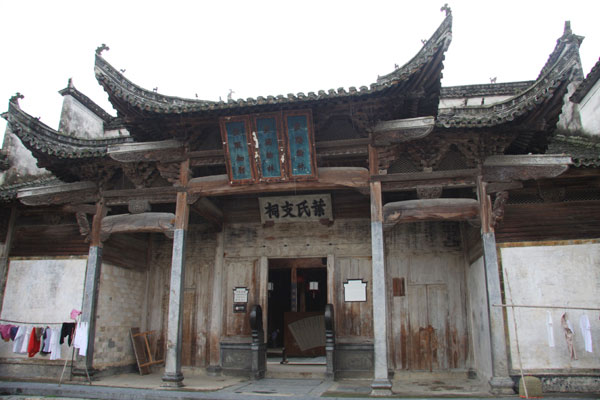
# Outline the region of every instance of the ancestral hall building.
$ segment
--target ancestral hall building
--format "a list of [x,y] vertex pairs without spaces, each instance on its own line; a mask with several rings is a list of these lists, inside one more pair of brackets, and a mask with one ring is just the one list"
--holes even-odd
[[[164,384],[182,385],[181,365],[206,368],[209,372],[264,377],[267,347],[284,348],[289,355],[325,355],[325,372],[332,378],[370,376],[374,393],[389,394],[392,381],[407,372],[458,372],[487,381],[492,393],[512,393],[521,370],[541,378],[547,390],[599,390],[600,326],[597,295],[600,282],[600,141],[582,134],[578,106],[598,79],[586,82],[587,92],[575,92],[583,77],[579,55],[580,38],[567,26],[537,78],[533,81],[441,88],[444,55],[451,42],[452,14],[448,11],[442,23],[412,60],[364,87],[214,102],[166,96],[137,86],[105,59],[105,45],[95,51],[95,75],[118,114],[112,117],[70,83],[64,90],[59,130],[52,129],[20,108],[20,94],[10,99],[4,118],[9,122],[0,162],[0,263],[2,323],[49,324],[68,322],[71,308],[82,310],[81,321],[89,323],[87,355],[76,358],[76,366],[97,374],[115,373],[137,365],[129,332],[133,326],[149,332],[155,359],[165,359]],[[58,376],[71,351],[65,346],[60,360],[20,355],[0,344],[0,376]],[[572,359],[561,322],[564,313],[573,326],[576,357]],[[586,317],[594,350],[589,352],[579,326]]]

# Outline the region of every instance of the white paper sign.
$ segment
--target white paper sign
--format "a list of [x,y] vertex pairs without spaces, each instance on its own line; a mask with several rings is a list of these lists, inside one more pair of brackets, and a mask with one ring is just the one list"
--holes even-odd
[[248,294],[249,290],[247,288],[243,287],[238,287],[234,289],[234,303],[247,303],[248,301]]
[[366,289],[367,283],[360,280],[348,280],[347,283],[344,283],[344,300],[347,302],[366,302]]

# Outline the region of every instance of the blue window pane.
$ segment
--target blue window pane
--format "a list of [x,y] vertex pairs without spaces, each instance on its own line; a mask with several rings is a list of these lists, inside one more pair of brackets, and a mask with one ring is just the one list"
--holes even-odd
[[227,139],[229,152],[232,177],[235,180],[251,179],[252,176],[248,151],[245,122],[243,121],[226,122]]
[[291,169],[291,175],[294,176],[311,175],[312,171],[310,149],[310,144],[308,132],[308,125],[307,116],[303,115],[297,116],[287,116],[287,126],[289,142]]
[[257,138],[259,145],[259,151],[262,175],[264,177],[280,177],[281,174],[280,163],[278,148],[277,127],[275,118],[257,118],[256,122],[257,126]]

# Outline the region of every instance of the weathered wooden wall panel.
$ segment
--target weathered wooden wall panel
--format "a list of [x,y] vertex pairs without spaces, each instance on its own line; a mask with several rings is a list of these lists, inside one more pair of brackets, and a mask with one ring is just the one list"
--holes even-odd
[[[336,334],[339,340],[372,340],[373,336],[373,326],[372,313],[373,309],[372,276],[371,259],[366,257],[361,258],[355,257],[336,257],[335,262],[335,277],[336,287],[339,288],[335,294],[335,304],[334,304],[336,323]],[[344,284],[349,280],[360,279],[367,283],[366,290],[366,302],[346,302],[344,298]]]
[[[465,368],[469,354],[469,345],[466,316],[465,260],[462,247],[461,234],[458,223],[439,222],[441,223],[415,223],[398,225],[386,235],[386,260],[388,283],[387,289],[390,306],[389,341],[389,357],[396,369],[425,370],[436,370]],[[405,279],[405,295],[394,294],[392,282],[394,278]]]
[[[215,233],[206,233],[194,226],[190,226],[186,244],[186,265],[184,287],[183,355],[182,360],[183,365],[204,366],[208,364],[208,350],[207,345],[210,314],[209,310],[212,293],[212,270],[215,254]],[[169,296],[170,272],[172,252],[172,241],[161,234],[152,234],[149,269],[150,276],[148,285],[146,317],[148,329],[157,331],[156,338],[160,352],[164,352],[167,324],[167,311]]]
[[[223,302],[224,306],[223,315],[223,321],[224,325],[223,330],[225,336],[248,336],[251,334],[249,322],[249,316],[250,306],[257,304],[259,300],[258,291],[258,278],[259,274],[258,265],[258,259],[254,258],[230,258],[225,259],[223,285]],[[233,313],[234,302],[233,295],[234,288],[243,287],[248,289],[248,300],[246,312],[240,313]]]
[[506,205],[504,219],[496,228],[496,239],[497,243],[523,241],[562,240],[596,238],[600,237],[600,201],[569,201],[571,202],[553,203],[511,204]]
[[78,225],[74,224],[60,224],[56,225],[17,225],[10,255],[22,257],[35,256],[46,256],[87,255],[89,250],[89,243],[85,242],[85,237],[80,234]]

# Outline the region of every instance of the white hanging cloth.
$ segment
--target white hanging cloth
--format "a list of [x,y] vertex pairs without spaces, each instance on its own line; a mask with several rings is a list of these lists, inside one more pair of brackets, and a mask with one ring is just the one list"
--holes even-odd
[[582,334],[584,340],[585,352],[593,352],[592,347],[592,342],[591,327],[589,319],[586,314],[582,314],[580,318],[580,326]]
[[50,360],[56,360],[61,358],[61,347],[60,342],[61,328],[52,328],[51,330],[50,345]]
[[78,322],[76,330],[73,345],[75,348],[79,348],[79,355],[86,356],[88,340],[88,322]]
[[555,347],[555,341],[554,337],[553,324],[552,315],[550,311],[547,311],[547,329],[548,343],[549,347]]

